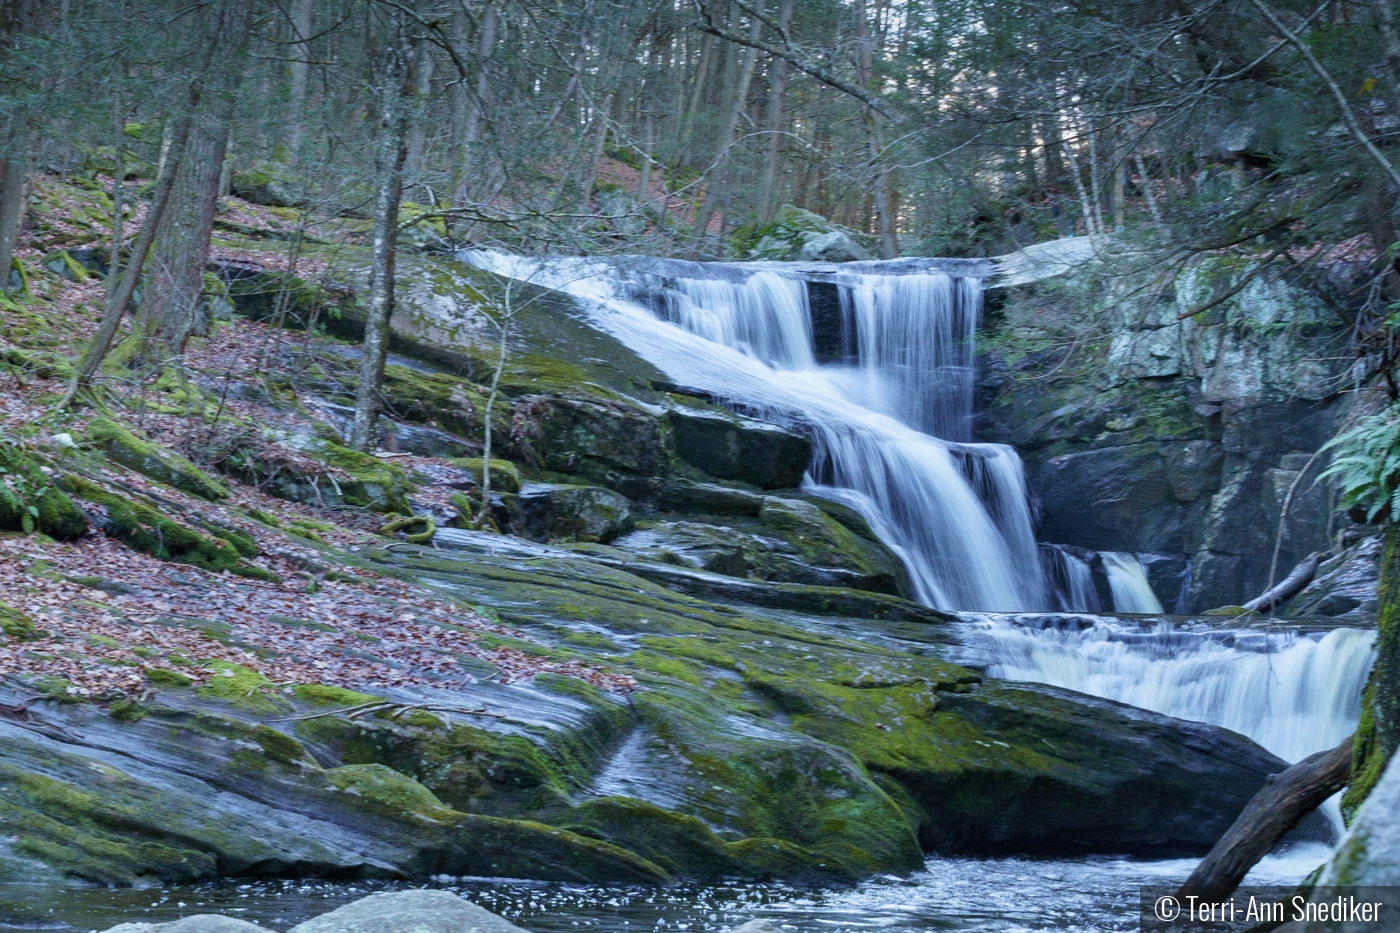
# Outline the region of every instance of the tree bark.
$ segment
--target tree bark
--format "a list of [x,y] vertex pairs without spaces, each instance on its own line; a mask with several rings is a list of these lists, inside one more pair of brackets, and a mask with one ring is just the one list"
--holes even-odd
[[1326,800],[1345,786],[1350,778],[1353,738],[1349,735],[1338,747],[1310,756],[1275,775],[1249,802],[1231,827],[1190,875],[1177,894],[1180,901],[1193,896],[1217,904],[1234,892],[1250,869],[1284,836]]
[[[862,115],[865,128],[868,154],[873,172],[873,193],[883,256],[887,259],[898,258],[897,220],[894,213],[889,174],[890,170],[884,164],[885,148],[879,116],[871,106],[865,106]],[[855,11],[859,44],[858,81],[863,90],[869,92],[872,76],[872,42],[866,10],[865,0],[856,0]]]
[[142,354],[149,363],[180,357],[191,335],[208,329],[203,313],[204,278],[229,130],[227,122],[207,113],[203,119],[195,119],[184,157],[175,172],[174,187],[153,252],[137,326],[147,343]]
[[299,163],[304,129],[311,54],[309,39],[311,35],[315,0],[300,0],[294,25],[297,41],[294,47],[295,59],[291,65],[288,124],[287,136],[288,164],[294,166]]
[[1254,599],[1244,604],[1245,609],[1251,611],[1266,611],[1282,604],[1296,595],[1311,582],[1324,556],[1322,552],[1313,552],[1296,566],[1289,575],[1280,583]]
[[[767,115],[767,130],[769,134],[760,198],[759,221],[765,223],[772,219],[775,208],[775,190],[777,170],[782,150],[782,141],[781,137],[789,62],[784,58],[774,58]],[[779,28],[785,33],[790,29],[793,16],[794,0],[783,0],[778,19]]]
[[[28,177],[20,158],[11,158],[0,162],[0,208],[0,294],[7,293],[16,249],[25,211]],[[17,132],[11,138],[10,145],[20,149],[25,146],[24,134]]]
[[395,35],[389,37],[384,54],[381,94],[381,114],[376,153],[376,210],[372,238],[369,309],[366,321],[350,444],[354,449],[372,453],[377,446],[377,425],[385,364],[388,352],[390,319],[394,309],[397,225],[401,199],[410,115],[407,86],[412,52],[405,13],[398,12]]
[[481,121],[488,96],[490,75],[490,60],[494,53],[497,23],[497,12],[493,2],[487,2],[482,11],[478,40],[478,63],[475,77],[473,99],[466,102],[465,127],[460,143],[459,154],[459,178],[453,196],[454,206],[461,208],[467,206],[470,200],[472,175],[475,168],[476,144],[480,131]]

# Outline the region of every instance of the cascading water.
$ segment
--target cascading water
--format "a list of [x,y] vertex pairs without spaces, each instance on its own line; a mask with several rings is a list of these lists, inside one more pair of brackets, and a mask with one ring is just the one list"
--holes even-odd
[[1101,555],[1112,594],[1114,607],[1118,612],[1137,613],[1163,613],[1163,607],[1150,586],[1144,567],[1136,557],[1122,552],[1105,552]]
[[[818,365],[806,280],[785,265],[654,262],[630,283],[615,265],[578,259],[539,264],[492,252],[472,252],[468,261],[500,273],[561,289],[592,302],[595,323],[676,380],[781,423],[803,426],[814,439],[815,455],[805,483],[810,490],[857,508],[906,564],[920,600],[937,608],[1005,612],[1033,611],[1162,613],[1140,560],[1131,554],[1080,552],[1035,542],[1020,460],[1009,447],[970,443],[973,343],[981,286],[977,278],[922,270],[889,276],[877,264],[819,272],[840,289],[843,360]],[[991,676],[1047,683],[1242,732],[1289,761],[1335,745],[1356,725],[1361,687],[1374,654],[1372,633],[1349,629],[1313,634],[1183,629],[1164,622],[1149,629],[1100,617],[988,615],[974,616],[970,648]],[[1105,587],[1095,587],[1093,566],[1104,575]]]
[[653,263],[638,281],[626,282],[615,266],[584,260],[558,260],[545,265],[490,251],[471,251],[465,258],[477,266],[560,289],[593,303],[596,323],[678,382],[727,399],[776,422],[803,426],[813,437],[816,453],[806,481],[812,491],[839,498],[861,511],[876,532],[906,563],[919,600],[938,608],[1019,611],[1049,608],[1020,462],[1010,447],[952,442],[920,429],[927,426],[957,437],[967,435],[972,399],[972,336],[982,287],[977,279],[925,271],[896,276],[855,272],[832,273],[849,293],[847,323],[857,351],[850,362],[819,366],[815,358],[806,281],[779,264],[745,266],[675,262]]

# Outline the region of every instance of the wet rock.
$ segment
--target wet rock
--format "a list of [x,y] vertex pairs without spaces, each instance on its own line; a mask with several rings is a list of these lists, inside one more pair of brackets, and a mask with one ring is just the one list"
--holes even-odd
[[1043,507],[1043,534],[1049,540],[1097,550],[1144,551],[1185,553],[1187,526],[1192,513],[1175,497],[1161,449],[1153,444],[1108,447],[1058,456],[1047,460],[1034,477],[1033,486]]
[[704,514],[714,516],[758,516],[765,499],[763,495],[727,486],[676,479],[663,484],[654,498],[659,508],[685,514]]
[[669,457],[665,436],[660,420],[641,408],[616,401],[609,401],[532,395],[516,399],[512,406],[513,420],[512,440],[521,451],[548,469],[596,477],[617,472],[659,477],[669,471]]
[[1365,620],[1374,618],[1377,610],[1379,578],[1379,563],[1383,542],[1379,536],[1369,536],[1319,565],[1315,579],[1286,605],[1284,614],[1293,618],[1322,617],[1352,618]]
[[[1395,887],[1400,885],[1400,755],[1393,756],[1383,775],[1359,809],[1347,833],[1338,844],[1331,860],[1324,868],[1318,885],[1359,885],[1389,887],[1387,908],[1392,911],[1400,910],[1400,904],[1395,903]],[[1351,929],[1340,925],[1334,927],[1309,927],[1309,929]]]
[[768,489],[797,487],[800,483],[811,456],[811,442],[807,438],[782,428],[728,412],[682,408],[674,408],[666,414],[672,429],[677,453],[686,462],[711,475],[723,479],[734,479]]
[[591,486],[568,486],[531,483],[522,487],[518,498],[519,520],[511,523],[522,536],[539,541],[563,540],[606,543],[634,527],[635,521],[630,502],[623,496],[606,488]]
[[524,933],[522,928],[448,891],[420,890],[375,894],[294,926],[288,933]]
[[124,923],[108,929],[106,933],[272,933],[267,929],[243,920],[215,915],[195,915],[171,922],[161,923]]

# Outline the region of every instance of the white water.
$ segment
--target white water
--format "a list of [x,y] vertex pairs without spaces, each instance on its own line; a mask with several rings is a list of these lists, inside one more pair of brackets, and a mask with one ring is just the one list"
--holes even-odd
[[628,286],[613,266],[589,260],[556,260],[547,264],[489,251],[471,251],[465,257],[476,266],[564,291],[582,299],[593,311],[593,321],[679,383],[726,398],[779,423],[805,425],[817,448],[807,481],[810,488],[831,490],[858,509],[906,563],[919,600],[938,608],[1016,611],[1049,608],[1045,582],[1033,533],[1020,461],[1010,447],[953,443],[917,429],[923,425],[943,426],[951,434],[965,435],[971,414],[971,337],[981,284],[930,272],[898,276],[843,274],[860,355],[852,365],[816,365],[806,287],[802,279],[773,263],[761,268],[671,263],[660,298],[650,284],[657,313],[628,298]]
[[1164,609],[1150,586],[1144,566],[1135,556],[1120,552],[1102,552],[1102,558],[1108,579],[1116,612],[1163,614]]
[[[1249,737],[1285,761],[1294,762],[1316,752],[1334,747],[1357,727],[1362,689],[1375,655],[1375,632],[1344,627],[1321,633],[1192,630],[1163,622],[1147,630],[1097,618],[1084,628],[1080,619],[989,617],[982,620],[981,646],[990,661],[985,670],[989,676],[1055,685],[1185,719],[1219,725]],[[1336,828],[1340,828],[1340,814],[1334,801],[1324,809]]]

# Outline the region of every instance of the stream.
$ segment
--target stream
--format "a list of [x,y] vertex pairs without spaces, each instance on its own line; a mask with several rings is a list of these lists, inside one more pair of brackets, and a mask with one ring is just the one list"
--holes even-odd
[[[884,875],[847,889],[805,889],[781,884],[625,886],[598,886],[491,879],[439,879],[432,885],[461,895],[534,931],[596,930],[605,933],[648,933],[654,931],[725,931],[754,918],[766,918],[788,931],[878,930],[896,933],[919,930],[1125,932],[1138,929],[1138,886],[1181,882],[1195,865],[1195,859],[1144,861],[1109,858],[1061,860],[930,858],[923,871],[902,879]],[[51,887],[14,885],[0,888],[0,930],[101,930],[124,921],[161,922],[201,913],[222,912],[278,931],[369,894],[405,887],[391,884],[276,881],[263,882],[229,881],[195,886],[145,889],[73,888],[57,892]],[[1329,853],[1321,844],[1304,844],[1262,861],[1245,881],[1250,884],[1296,884]]]

